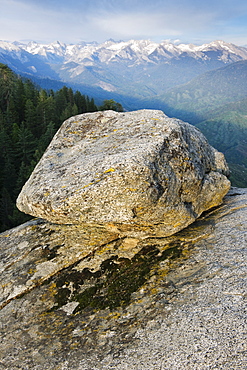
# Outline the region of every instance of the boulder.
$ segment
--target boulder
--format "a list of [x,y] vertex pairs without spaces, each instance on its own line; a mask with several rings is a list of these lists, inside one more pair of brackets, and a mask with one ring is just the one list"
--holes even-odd
[[170,235],[184,228],[191,223],[205,211],[220,204],[231,185],[227,178],[228,169],[223,155],[210,146],[206,139],[199,130],[189,124],[173,118],[168,118],[162,111],[146,110],[120,113],[111,111],[88,113],[72,117],[64,122],[17,198],[17,205],[20,210],[31,215],[59,224],[75,224],[96,226],[115,233],[120,237],[145,237],[152,236],[161,237]]

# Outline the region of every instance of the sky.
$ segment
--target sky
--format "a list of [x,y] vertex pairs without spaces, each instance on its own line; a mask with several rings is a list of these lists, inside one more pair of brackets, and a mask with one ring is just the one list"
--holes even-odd
[[216,40],[222,40],[236,44],[247,46],[247,0],[241,0],[130,0],[0,0],[0,40],[28,42],[32,40],[43,43],[50,43],[56,41],[72,44],[84,41],[88,42],[92,41],[103,42],[109,39],[119,40],[146,39],[157,42],[168,40],[175,43],[192,43],[198,45]]

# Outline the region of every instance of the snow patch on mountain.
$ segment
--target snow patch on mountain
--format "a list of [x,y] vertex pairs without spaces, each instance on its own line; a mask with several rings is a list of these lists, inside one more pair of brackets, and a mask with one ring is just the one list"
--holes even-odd
[[103,81],[100,81],[97,83],[93,85],[96,86],[100,87],[104,90],[107,91],[112,92],[116,91],[116,88],[111,84],[107,83]]
[[17,72],[49,78],[61,80],[65,82],[98,86],[107,91],[115,91],[122,94],[129,95],[136,94],[141,97],[146,97],[150,95],[162,94],[170,88],[187,82],[198,75],[212,69],[219,68],[227,64],[247,59],[247,48],[234,45],[220,40],[201,45],[187,44],[175,44],[165,40],[159,43],[148,40],[139,40],[119,41],[109,40],[100,44],[93,42],[81,42],[77,44],[66,44],[58,41],[48,44],[43,44],[32,41],[26,44],[18,42],[12,43],[0,40],[0,62],[7,64]]
[[129,60],[137,62],[149,62],[154,63],[154,55],[156,61],[166,61],[173,58],[176,58],[185,53],[194,58],[202,58],[200,59],[210,58],[207,54],[215,50],[221,54],[217,57],[226,63],[229,61],[235,60],[247,59],[247,48],[241,47],[222,41],[216,41],[198,46],[191,44],[182,44],[176,45],[166,41],[160,43],[156,43],[149,40],[134,40],[115,42],[117,41],[110,40],[101,44],[93,43],[65,44],[58,41],[48,44],[40,44],[34,41],[28,43],[28,44],[0,42],[0,51],[4,50],[7,52],[13,52],[18,56],[23,50],[33,55],[38,55],[43,59],[52,64],[59,61],[62,63],[72,61],[82,63],[90,61],[94,62],[109,63],[121,60]]

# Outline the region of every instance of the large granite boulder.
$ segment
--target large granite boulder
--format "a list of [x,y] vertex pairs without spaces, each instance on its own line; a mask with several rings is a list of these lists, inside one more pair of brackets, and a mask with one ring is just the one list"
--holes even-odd
[[201,132],[194,127],[177,119],[168,118],[162,111],[146,110],[124,113],[117,113],[112,111],[89,113],[73,117],[64,122],[19,195],[17,205],[21,211],[60,224],[78,224],[99,226],[122,237],[127,236],[131,237],[164,236],[173,234],[193,222],[202,212],[220,204],[231,185],[227,178],[228,170],[223,155],[210,146]]

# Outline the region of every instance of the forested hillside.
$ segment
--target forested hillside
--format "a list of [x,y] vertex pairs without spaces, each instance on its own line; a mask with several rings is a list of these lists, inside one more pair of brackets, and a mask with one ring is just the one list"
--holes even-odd
[[176,114],[181,114],[185,117],[187,116],[191,123],[196,123],[208,117],[211,111],[212,110],[217,109],[221,106],[232,102],[236,102],[243,99],[247,96],[247,86],[246,82],[247,78],[247,60],[237,62],[215,70],[204,73],[190,81],[186,84],[178,86],[170,90],[162,96],[159,97],[167,107],[167,109]]
[[17,76],[5,64],[0,64],[0,177],[0,232],[22,223],[29,217],[18,211],[15,205],[15,201],[23,185],[31,173],[53,136],[64,120],[73,115],[86,112],[92,112],[98,110],[93,98],[82,95],[79,91],[73,92],[71,88],[64,87],[56,92],[52,90],[46,91],[37,87],[29,80],[24,80]]

